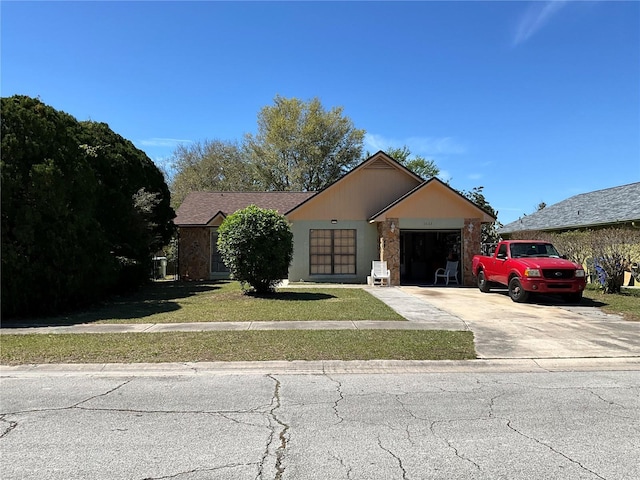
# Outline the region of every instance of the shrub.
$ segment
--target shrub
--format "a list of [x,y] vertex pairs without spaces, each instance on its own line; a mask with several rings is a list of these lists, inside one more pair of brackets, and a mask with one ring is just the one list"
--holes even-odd
[[217,246],[225,264],[229,269],[232,277],[240,281],[244,288],[245,284],[249,284],[255,292],[260,294],[273,292],[277,283],[286,276],[293,254],[293,235],[289,224],[285,217],[274,210],[266,210],[253,205],[238,211],[226,218],[220,227]]

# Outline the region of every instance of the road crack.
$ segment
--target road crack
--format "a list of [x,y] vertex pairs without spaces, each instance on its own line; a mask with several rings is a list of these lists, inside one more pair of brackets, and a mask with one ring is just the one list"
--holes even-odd
[[269,411],[268,410],[270,434],[268,438],[266,447],[259,465],[259,470],[256,478],[260,479],[264,478],[264,469],[266,461],[270,457],[275,457],[275,480],[281,480],[285,471],[284,460],[289,439],[288,434],[289,426],[278,417],[277,412],[281,407],[281,398],[280,394],[281,384],[279,380],[271,374],[266,376],[273,380],[275,384]]
[[5,415],[1,415],[0,418],[0,422],[4,423],[3,424],[3,427],[1,432],[0,433],[0,438],[2,438],[6,436],[18,426],[18,422],[5,419]]
[[545,447],[554,453],[564,458],[573,464],[578,466],[578,467],[602,480],[607,480],[597,473],[592,470],[588,468],[578,461],[573,459],[567,455],[561,452],[550,445],[536,438],[526,434],[522,432],[512,425],[511,420],[507,420],[506,426],[517,434],[534,442]]
[[482,469],[480,465],[469,458],[462,455],[459,451],[449,439],[442,436],[438,434],[435,430],[436,425],[442,423],[451,423],[451,421],[433,421],[430,425],[430,429],[434,437],[440,439],[445,442],[448,448],[453,451],[456,457],[469,463],[474,466],[477,470],[481,471]]
[[383,445],[380,437],[379,435],[377,439],[378,441],[378,446],[384,451],[397,461],[399,467],[402,472],[402,476],[403,480],[407,480],[408,478],[406,468],[405,468],[401,457],[397,455],[392,451],[388,448]]
[[256,463],[252,463],[244,464],[240,463],[231,464],[223,465],[215,467],[197,468],[186,471],[180,472],[173,474],[156,477],[146,477],[142,480],[155,480],[176,479],[182,476],[187,475],[191,475],[199,473],[208,472],[212,472],[227,469],[231,469],[239,467],[252,466],[258,465]]
[[341,416],[338,411],[338,404],[345,399],[342,390],[342,383],[334,379],[330,375],[326,374],[325,375],[328,379],[336,384],[336,390],[338,395],[338,399],[334,402],[332,407],[334,414],[338,420],[337,424],[344,422],[344,417]]

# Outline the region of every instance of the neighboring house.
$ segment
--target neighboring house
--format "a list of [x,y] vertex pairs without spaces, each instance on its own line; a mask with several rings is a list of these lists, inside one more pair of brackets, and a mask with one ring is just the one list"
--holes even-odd
[[373,260],[385,260],[391,272],[391,284],[412,283],[432,283],[436,269],[445,266],[448,255],[459,258],[460,277],[465,285],[473,285],[471,263],[473,255],[480,253],[480,238],[481,224],[494,222],[495,218],[438,179],[424,180],[382,152],[378,152],[320,192],[197,192],[189,194],[179,208],[175,220],[179,233],[179,268],[181,277],[196,279],[217,278],[229,275],[216,250],[217,228],[228,215],[251,204],[264,208],[276,209],[290,221],[294,237],[294,254],[288,277],[289,281],[365,283]]
[[615,226],[621,227],[630,226],[640,227],[640,182],[576,195],[553,205],[544,208],[530,215],[525,216],[498,229],[499,234],[507,236],[515,232],[524,231],[547,231],[560,232],[569,230]]

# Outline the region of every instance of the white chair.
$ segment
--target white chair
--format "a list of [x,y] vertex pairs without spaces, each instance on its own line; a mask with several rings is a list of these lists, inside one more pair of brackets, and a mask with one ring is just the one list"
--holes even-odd
[[447,261],[446,268],[438,268],[435,273],[434,284],[437,284],[439,278],[445,279],[445,284],[448,285],[450,281],[455,281],[455,283],[459,285],[458,278],[458,261]]
[[378,285],[382,286],[386,280],[386,286],[390,286],[390,271],[387,267],[387,261],[372,261],[371,278],[373,285]]

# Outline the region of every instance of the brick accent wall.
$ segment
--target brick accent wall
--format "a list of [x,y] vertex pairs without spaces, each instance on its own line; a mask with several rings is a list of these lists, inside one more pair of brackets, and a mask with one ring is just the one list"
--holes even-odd
[[466,218],[464,221],[464,227],[462,231],[463,235],[463,246],[462,269],[463,285],[472,286],[475,284],[472,270],[472,260],[474,255],[481,253],[481,223],[479,218]]
[[209,279],[210,275],[210,262],[211,236],[210,229],[205,227],[184,227],[179,229],[179,274],[181,279],[187,279],[196,280]]
[[400,235],[399,222],[397,218],[390,218],[377,224],[380,246],[380,255],[379,260],[387,262],[387,266],[390,271],[391,281],[391,285],[400,285]]

